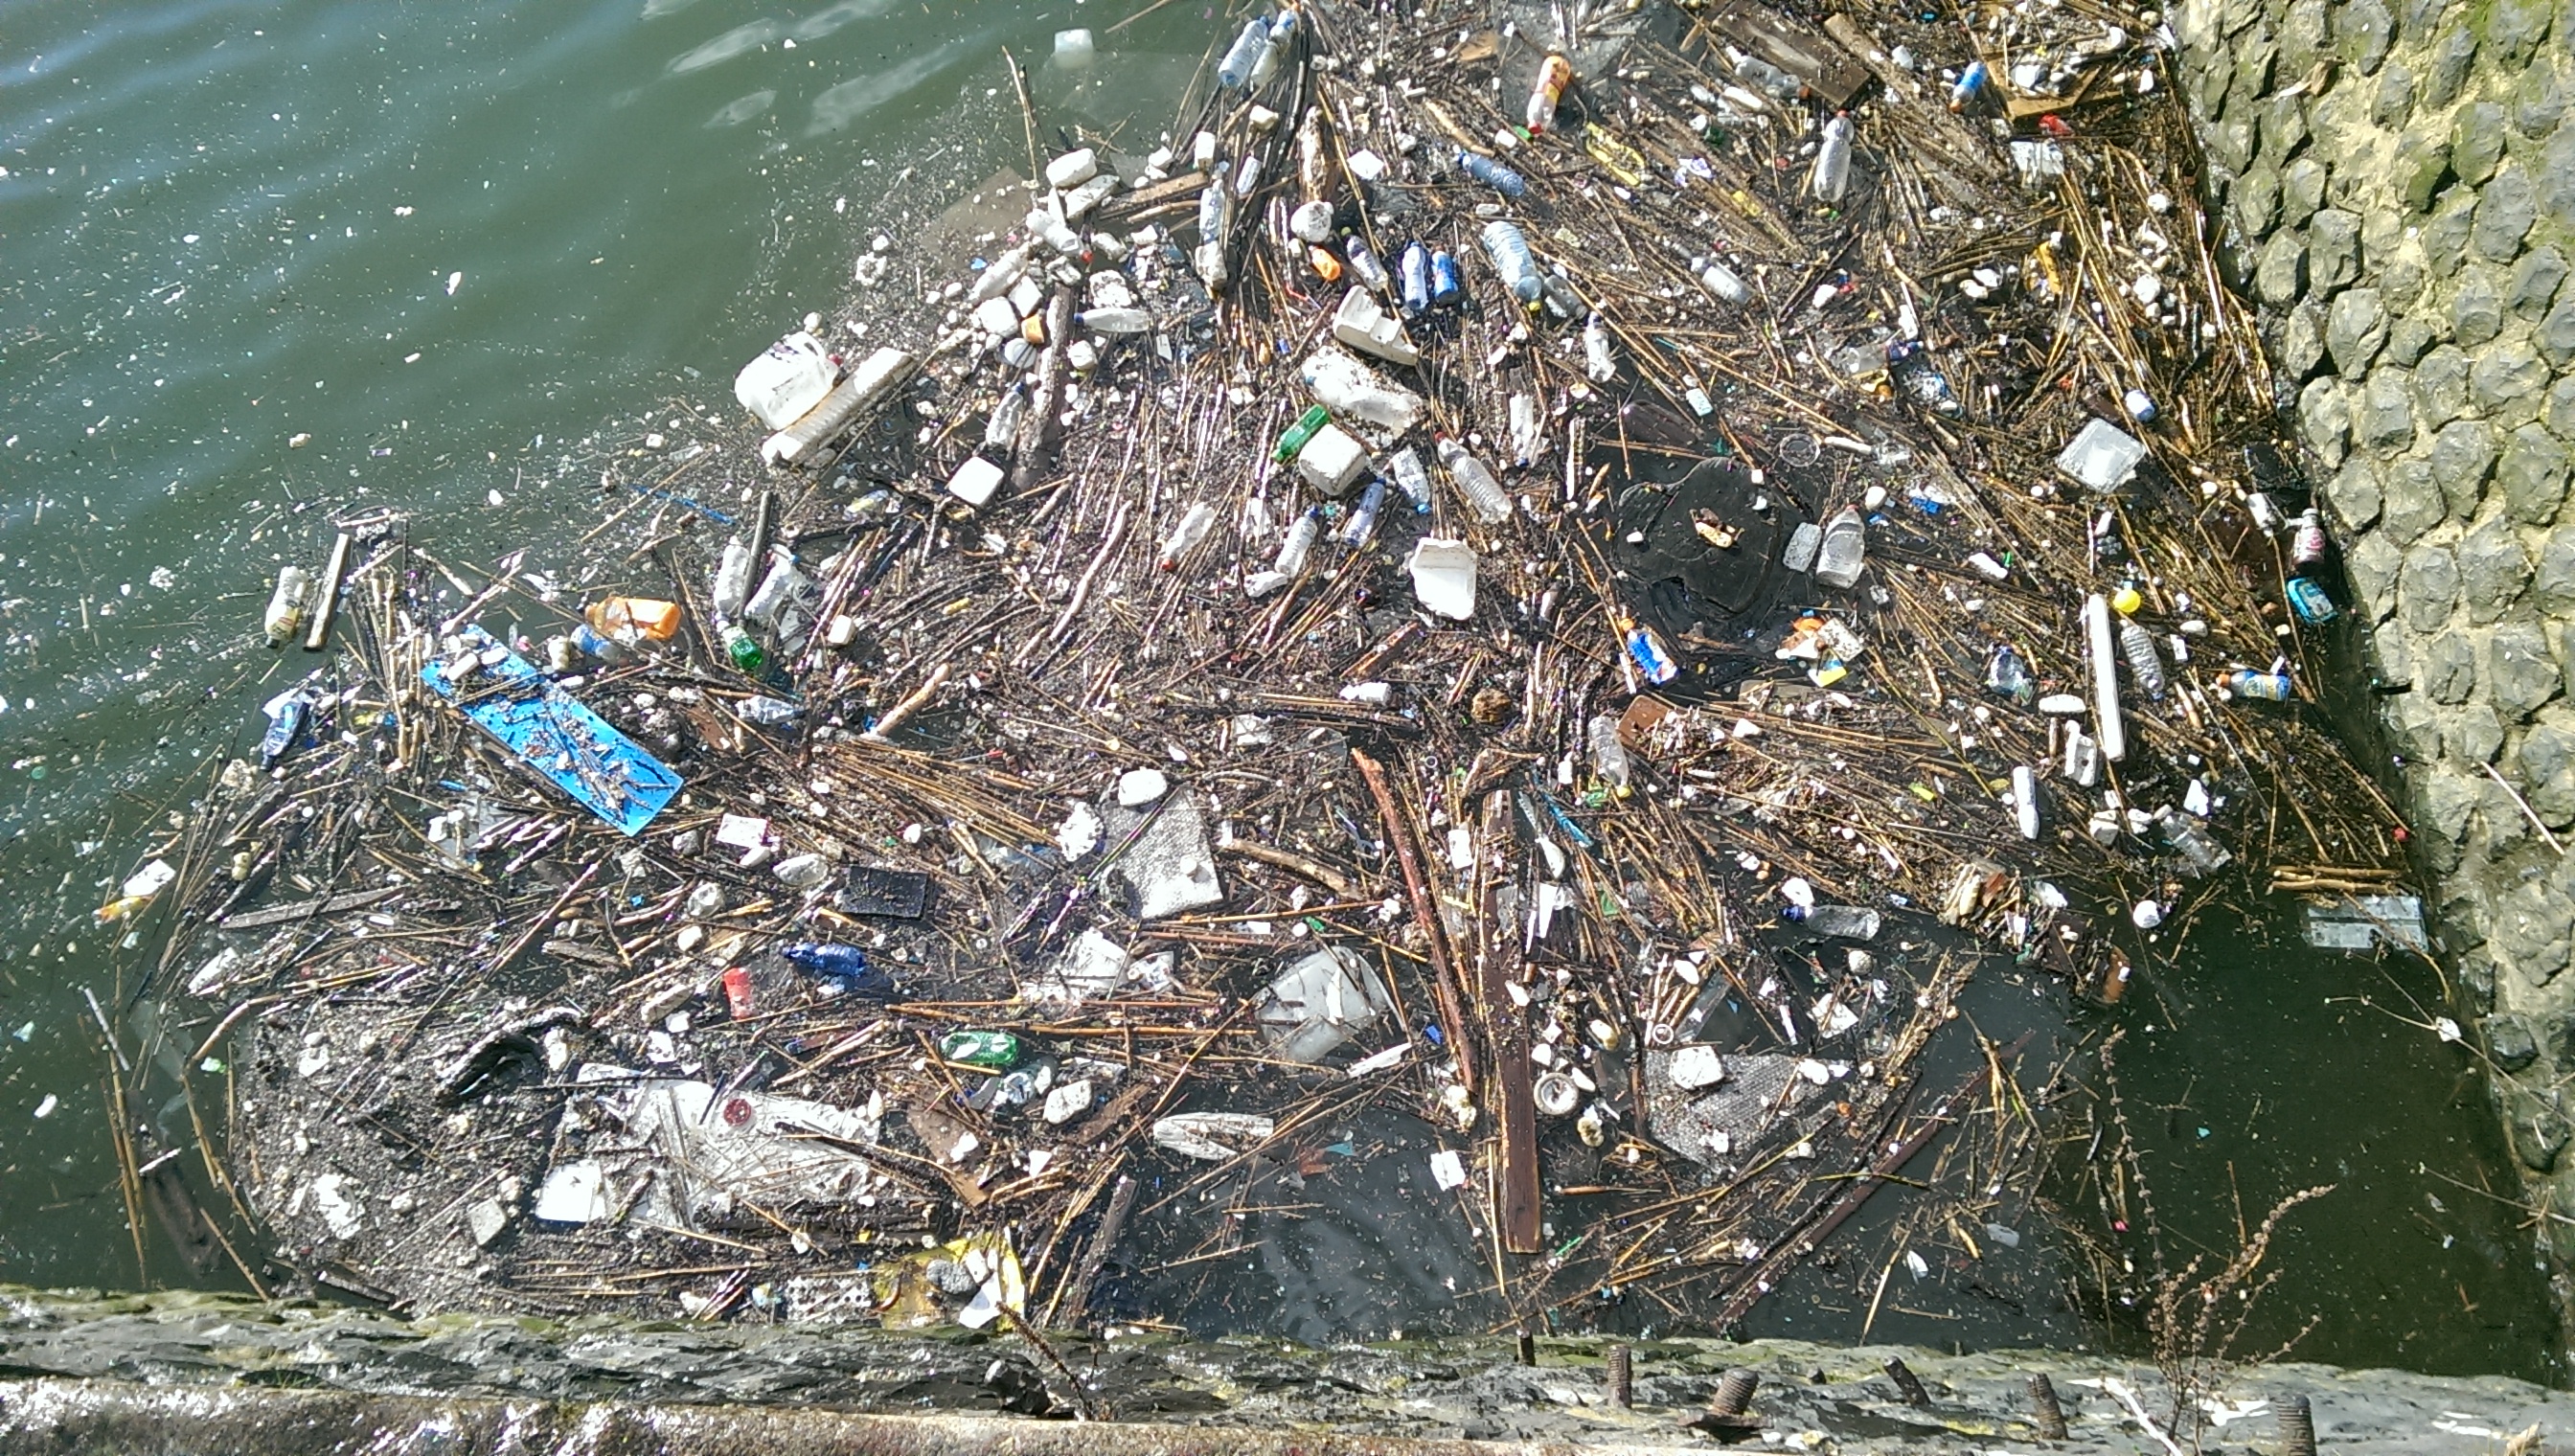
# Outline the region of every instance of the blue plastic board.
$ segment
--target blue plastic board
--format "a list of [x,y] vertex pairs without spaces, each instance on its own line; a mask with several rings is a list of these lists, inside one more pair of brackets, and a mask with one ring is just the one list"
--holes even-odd
[[526,661],[475,626],[460,633],[485,665],[458,683],[448,677],[448,661],[432,661],[421,673],[425,683],[574,799],[631,837],[645,828],[679,791],[683,782],[678,773],[570,696]]

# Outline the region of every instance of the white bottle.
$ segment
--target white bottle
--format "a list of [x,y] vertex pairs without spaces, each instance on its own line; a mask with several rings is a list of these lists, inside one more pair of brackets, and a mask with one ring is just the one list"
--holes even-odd
[[1319,508],[1310,508],[1297,518],[1287,533],[1273,569],[1282,576],[1292,578],[1302,573],[1320,533]]
[[1582,336],[1586,375],[1593,383],[1605,385],[1615,381],[1617,369],[1608,331],[1596,311],[1585,322]]
[[1825,204],[1839,203],[1847,188],[1851,161],[1852,125],[1846,113],[1838,113],[1824,125],[1821,143],[1815,161],[1811,181],[1812,195]]
[[1158,554],[1157,567],[1164,571],[1176,571],[1180,559],[1208,537],[1218,519],[1214,507],[1202,502],[1193,504],[1172,533],[1163,544]]
[[746,544],[738,536],[728,540],[712,584],[713,606],[718,619],[730,621],[739,617],[748,598],[751,587],[752,557]]
[[1845,508],[1833,518],[1824,529],[1814,568],[1815,579],[1828,586],[1847,590],[1855,584],[1863,568],[1865,543],[1865,524],[1856,509]]
[[1455,442],[1443,436],[1435,441],[1441,464],[1448,470],[1478,521],[1486,525],[1496,525],[1508,519],[1512,513],[1511,501],[1489,469]]
[[1741,276],[1721,261],[1710,256],[1691,260],[1692,271],[1709,294],[1726,304],[1740,306],[1748,302],[1751,296],[1750,289]]
[[273,595],[264,615],[263,630],[269,647],[282,647],[302,632],[314,592],[313,580],[306,568],[291,564],[281,568]]

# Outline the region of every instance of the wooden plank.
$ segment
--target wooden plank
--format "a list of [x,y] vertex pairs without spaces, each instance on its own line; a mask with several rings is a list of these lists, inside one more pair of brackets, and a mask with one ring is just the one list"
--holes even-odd
[[1747,0],[1727,0],[1707,11],[1705,21],[1741,48],[1798,78],[1826,103],[1837,108],[1845,107],[1868,78],[1867,70],[1831,38],[1783,14]]
[[318,586],[318,593],[310,615],[310,625],[303,647],[306,652],[319,652],[325,647],[335,618],[338,600],[347,569],[353,538],[349,532],[339,533]]
[[1504,1249],[1513,1254],[1532,1255],[1544,1252],[1540,1171],[1536,1140],[1532,1066],[1525,1025],[1505,987],[1522,967],[1519,917],[1501,913],[1502,891],[1508,883],[1514,838],[1512,797],[1508,790],[1495,790],[1485,797],[1476,839],[1479,873],[1478,958],[1484,1028],[1491,1059],[1487,1101],[1495,1122],[1499,1154],[1493,1217]]
[[226,917],[218,922],[220,928],[231,930],[253,929],[365,907],[387,899],[399,893],[406,886],[388,886],[369,890],[353,891],[247,911]]

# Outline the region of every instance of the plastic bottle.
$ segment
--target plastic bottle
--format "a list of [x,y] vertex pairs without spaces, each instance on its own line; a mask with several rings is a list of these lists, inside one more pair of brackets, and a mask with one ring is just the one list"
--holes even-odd
[[722,629],[723,643],[727,656],[738,671],[750,676],[758,676],[767,665],[766,650],[739,625],[728,623]]
[[1582,335],[1586,375],[1593,383],[1607,385],[1616,379],[1617,367],[1608,331],[1600,316],[1595,311],[1586,319]]
[[1563,55],[1550,53],[1541,64],[1525,108],[1524,119],[1527,129],[1532,135],[1541,134],[1550,127],[1563,94],[1573,79],[1570,63]]
[[1524,305],[1535,304],[1542,295],[1543,287],[1535,261],[1524,236],[1515,225],[1506,221],[1496,220],[1486,224],[1479,235],[1482,246],[1514,298]]
[[1328,412],[1319,404],[1310,407],[1283,433],[1274,450],[1274,461],[1284,464],[1292,461],[1328,421]]
[[780,946],[778,952],[782,958],[814,974],[860,980],[867,977],[871,968],[867,953],[860,946],[835,942],[797,942]]
[[1253,83],[1254,73],[1268,57],[1272,47],[1271,25],[1266,19],[1255,17],[1246,22],[1236,41],[1219,64],[1218,77],[1221,86],[1228,91],[1240,91]]
[[1007,1070],[1019,1064],[1026,1057],[1026,1048],[1017,1036],[1009,1032],[981,1030],[961,1030],[949,1033],[941,1038],[939,1046],[942,1057],[948,1061],[995,1071]]
[[2292,520],[2294,528],[2290,554],[2293,565],[2299,568],[2311,566],[2321,561],[2327,553],[2328,541],[2316,510],[2311,507]]
[[1874,908],[1842,905],[1819,904],[1806,911],[1803,922],[1808,930],[1816,935],[1873,941],[1881,929],[1881,917]]
[[787,700],[761,695],[753,695],[735,706],[735,716],[744,722],[765,727],[775,726],[792,721],[804,711],[800,706]]
[[1416,317],[1426,312],[1430,305],[1429,280],[1429,252],[1423,245],[1416,241],[1406,246],[1399,258],[1400,297],[1401,307],[1405,313]]
[[2286,594],[2289,604],[2297,617],[2307,625],[2318,626],[2332,622],[2338,615],[2338,609],[2320,584],[2306,578],[2291,578],[2286,585]]
[[749,547],[737,536],[727,541],[712,586],[712,608],[719,618],[730,619],[740,615],[751,589],[753,560]]
[[1457,154],[1458,166],[1471,180],[1489,187],[1506,198],[1516,200],[1525,194],[1526,182],[1515,170],[1482,155],[1461,149]]
[[1988,80],[1989,72],[1984,62],[1976,61],[1967,66],[1951,89],[1948,101],[1948,109],[1953,112],[1961,111],[1973,103]]
[[1094,333],[1109,336],[1140,335],[1153,327],[1154,319],[1149,311],[1139,308],[1105,308],[1084,311],[1078,317],[1082,326]]
[[570,646],[591,657],[605,663],[612,663],[626,657],[624,649],[614,642],[598,633],[586,624],[576,626],[569,639]]
[[1203,242],[1220,244],[1224,241],[1229,227],[1232,209],[1232,199],[1222,179],[1209,183],[1201,195],[1199,213],[1199,229]]
[[1386,489],[1383,480],[1372,480],[1365,489],[1357,506],[1352,510],[1340,535],[1343,544],[1353,549],[1364,547],[1375,532],[1386,496]]
[[1742,78],[1759,89],[1781,99],[1794,99],[1803,88],[1796,77],[1758,57],[1728,48],[1727,59]]
[[1373,293],[1384,294],[1390,291],[1391,281],[1384,267],[1361,237],[1354,235],[1346,239],[1343,245],[1343,251],[1349,262],[1351,271],[1361,285]]
[[[1030,397],[1025,385],[1016,383],[1002,395],[989,418],[985,435],[985,446],[997,450],[1009,450],[1016,441],[1029,411]],[[719,605],[720,615],[733,615]],[[745,560],[745,576],[748,577],[748,556]],[[738,601],[733,610],[738,612],[740,605]]]
[[[797,568],[792,554],[782,547],[773,547],[771,567],[744,608],[744,617],[753,622],[777,623],[781,610],[799,602],[812,592],[812,582]],[[676,614],[672,625],[676,629]]]
[[1816,580],[1828,586],[1847,590],[1854,585],[1862,572],[1865,550],[1865,525],[1857,509],[1845,508],[1826,524],[1823,530],[1813,569]]
[[1740,306],[1750,301],[1751,291],[1741,276],[1721,261],[1712,257],[1699,257],[1691,260],[1691,271],[1709,294],[1726,304]]
[[2025,705],[2034,699],[2035,684],[2026,664],[2010,645],[1998,645],[1989,661],[1985,684],[1987,690]]
[[1838,112],[1825,125],[1812,172],[1811,189],[1816,199],[1827,204],[1839,203],[1847,189],[1851,161],[1852,125],[1846,113]]
[[1440,461],[1457,485],[1477,520],[1484,525],[1496,525],[1508,519],[1512,513],[1511,501],[1489,469],[1456,442],[1440,435],[1434,442]]
[[1433,250],[1431,257],[1430,302],[1437,307],[1455,306],[1462,298],[1462,286],[1454,256],[1444,250]]
[[2151,633],[2131,619],[2117,623],[2121,651],[2129,666],[2134,682],[2150,701],[2159,701],[2164,697],[2165,685],[2162,667]]
[[1427,514],[1431,508],[1431,485],[1427,470],[1414,450],[1406,446],[1389,457],[1388,468],[1398,487],[1412,503],[1416,515]]
[[1248,198],[1259,186],[1262,170],[1262,158],[1255,154],[1247,154],[1238,160],[1235,170],[1233,187],[1235,196],[1239,198]]
[[2293,695],[2293,686],[2290,678],[2284,673],[2262,673],[2249,670],[2237,670],[2227,675],[2224,685],[2238,698],[2287,703]]
[[262,768],[273,767],[290,753],[297,744],[310,719],[311,705],[303,690],[293,690],[266,705],[270,723],[259,747]]
[[1320,508],[1308,508],[1290,526],[1282,543],[1280,551],[1274,563],[1274,570],[1284,576],[1291,578],[1301,574],[1320,535]]
[[676,637],[682,610],[674,603],[644,599],[612,597],[586,608],[585,617],[591,629],[611,640],[630,647],[644,641],[667,642]]
[[1293,9],[1285,9],[1270,24],[1270,44],[1255,65],[1250,78],[1250,86],[1255,89],[1265,86],[1277,72],[1279,66],[1288,53],[1298,23],[1298,16]]
[[1672,681],[1679,674],[1679,665],[1660,638],[1649,626],[1633,625],[1625,631],[1623,641],[1630,660],[1647,683],[1659,687]]
[[1630,782],[1630,760],[1617,735],[1618,719],[1605,715],[1592,717],[1586,728],[1586,739],[1595,775],[1614,790],[1624,790]]
[[1213,507],[1203,502],[1193,504],[1158,552],[1157,567],[1164,571],[1175,571],[1181,559],[1207,538],[1216,524],[1217,516]]
[[1559,320],[1567,322],[1585,317],[1589,312],[1588,306],[1565,275],[1558,268],[1541,271],[1540,278],[1542,298],[1548,313]]
[[313,579],[305,568],[290,564],[280,569],[276,586],[263,618],[263,629],[267,643],[271,648],[281,648],[301,634],[305,626],[314,591]]

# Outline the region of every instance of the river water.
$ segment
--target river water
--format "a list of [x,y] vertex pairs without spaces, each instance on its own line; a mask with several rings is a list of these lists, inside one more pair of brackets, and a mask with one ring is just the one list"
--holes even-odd
[[[1151,141],[1223,20],[1206,0],[1181,0],[1111,33],[1135,6],[1001,0],[574,0],[392,4],[325,0],[12,0],[0,5],[0,1280],[132,1286],[137,1278],[103,1112],[105,1064],[84,989],[115,1011],[158,950],[92,920],[213,765],[256,744],[260,704],[304,669],[255,645],[257,616],[280,563],[318,561],[333,514],[373,504],[408,508],[452,560],[565,543],[598,516],[600,443],[653,430],[684,440],[744,358],[848,289],[853,257],[1028,157],[1004,47],[1028,62],[1043,121]],[[2199,929],[2186,953],[2086,1034],[2125,1024],[2124,1095],[2174,1262],[2233,1245],[2237,1224],[2294,1187],[2335,1183],[2284,1235],[2269,1321],[2290,1330],[2315,1315],[2301,1358],[2551,1378],[2555,1333],[2508,1163],[2466,1052],[2437,1039],[2438,983],[2429,967],[2309,952],[2286,922]],[[1779,1333],[1850,1338],[1858,1315],[1826,1301],[1772,1315]],[[1057,30],[1100,30],[1101,68],[1078,76],[1048,64]],[[1900,1297],[1877,1334],[1943,1344],[1937,1320],[1906,1322]]]

